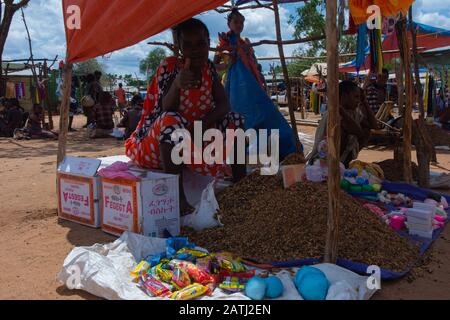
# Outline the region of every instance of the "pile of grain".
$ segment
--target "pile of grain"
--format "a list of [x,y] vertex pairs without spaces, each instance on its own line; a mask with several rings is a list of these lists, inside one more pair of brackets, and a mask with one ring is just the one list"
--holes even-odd
[[445,130],[435,125],[427,125],[427,128],[434,146],[449,146],[450,148],[450,134]]
[[[323,257],[326,237],[328,204],[326,184],[308,183],[299,183],[287,189],[283,189],[280,177],[274,176],[261,176],[256,172],[237,184],[226,189],[217,196],[221,210],[220,215],[224,227],[206,230],[199,233],[189,230],[183,230],[183,234],[189,237],[193,242],[212,251],[227,250],[246,258],[261,262],[286,261],[294,259],[317,258]],[[418,258],[418,249],[395,233],[372,213],[347,194],[342,192],[339,234],[339,257],[371,265],[375,265],[401,272]]]
[[[403,163],[398,162],[392,159],[391,159],[380,162],[375,163],[380,166],[384,173],[384,176],[386,180],[395,182],[398,181],[404,181],[403,172]],[[416,181],[418,180],[418,167],[416,163],[412,162],[411,164],[413,177],[413,180]]]

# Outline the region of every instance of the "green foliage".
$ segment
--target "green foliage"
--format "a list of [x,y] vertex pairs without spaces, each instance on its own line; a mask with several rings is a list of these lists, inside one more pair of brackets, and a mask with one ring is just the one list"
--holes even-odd
[[94,58],[80,63],[75,64],[74,67],[73,71],[75,75],[82,76],[86,75],[90,73],[93,73],[98,70],[105,74],[105,68],[102,64],[98,62],[98,60]]
[[147,80],[150,80],[154,75],[161,61],[166,58],[166,51],[162,48],[156,48],[152,50],[151,50],[145,59],[141,60],[140,62],[139,69],[142,74],[146,75]]

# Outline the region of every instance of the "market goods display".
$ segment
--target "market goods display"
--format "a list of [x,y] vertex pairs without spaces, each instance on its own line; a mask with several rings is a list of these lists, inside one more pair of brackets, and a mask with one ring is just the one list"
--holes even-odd
[[[391,159],[380,162],[376,162],[376,164],[380,166],[383,171],[384,175],[385,180],[396,182],[394,181],[404,181],[403,174],[403,163],[401,163],[392,159]],[[411,164],[413,177],[413,180],[416,181],[418,180],[418,167],[416,163],[412,162]]]
[[281,163],[281,165],[286,165],[301,164],[305,163],[305,159],[303,155],[304,154],[297,153],[293,153],[289,155],[285,157],[285,158]]
[[[327,185],[322,183],[298,183],[287,189],[283,189],[281,176],[262,176],[258,172],[254,172],[237,184],[226,189],[217,196],[220,209],[220,218],[225,227],[210,229],[197,233],[189,229],[182,230],[183,234],[198,245],[213,251],[226,250],[239,256],[261,262],[287,261],[295,259],[322,258],[324,253],[328,210]],[[377,266],[395,271],[403,271],[413,264],[419,254],[418,248],[397,234],[374,214],[350,196],[342,192],[340,196],[339,257],[356,262]]]

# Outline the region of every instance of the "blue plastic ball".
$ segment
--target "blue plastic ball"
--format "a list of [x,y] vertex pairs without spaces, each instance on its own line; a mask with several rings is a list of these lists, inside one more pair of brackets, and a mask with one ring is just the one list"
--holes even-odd
[[266,292],[267,286],[266,281],[263,279],[259,277],[252,277],[248,282],[245,287],[245,295],[253,300],[263,300],[264,297]]
[[266,291],[265,296],[272,299],[280,297],[283,293],[284,291],[284,287],[281,281],[278,277],[272,276],[265,279],[267,287],[266,286]]
[[320,270],[316,268],[312,267],[303,267],[296,274],[294,282],[300,295],[306,300],[325,300],[328,290],[329,286],[329,282],[324,273]]

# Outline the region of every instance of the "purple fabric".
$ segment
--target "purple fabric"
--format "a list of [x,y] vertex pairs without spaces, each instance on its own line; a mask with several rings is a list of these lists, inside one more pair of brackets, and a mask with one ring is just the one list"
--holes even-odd
[[127,163],[122,162],[118,161],[120,162],[116,162],[109,166],[105,168],[99,170],[98,173],[100,176],[105,178],[112,179],[121,178],[134,181],[139,180],[136,176],[129,172],[129,168]]

